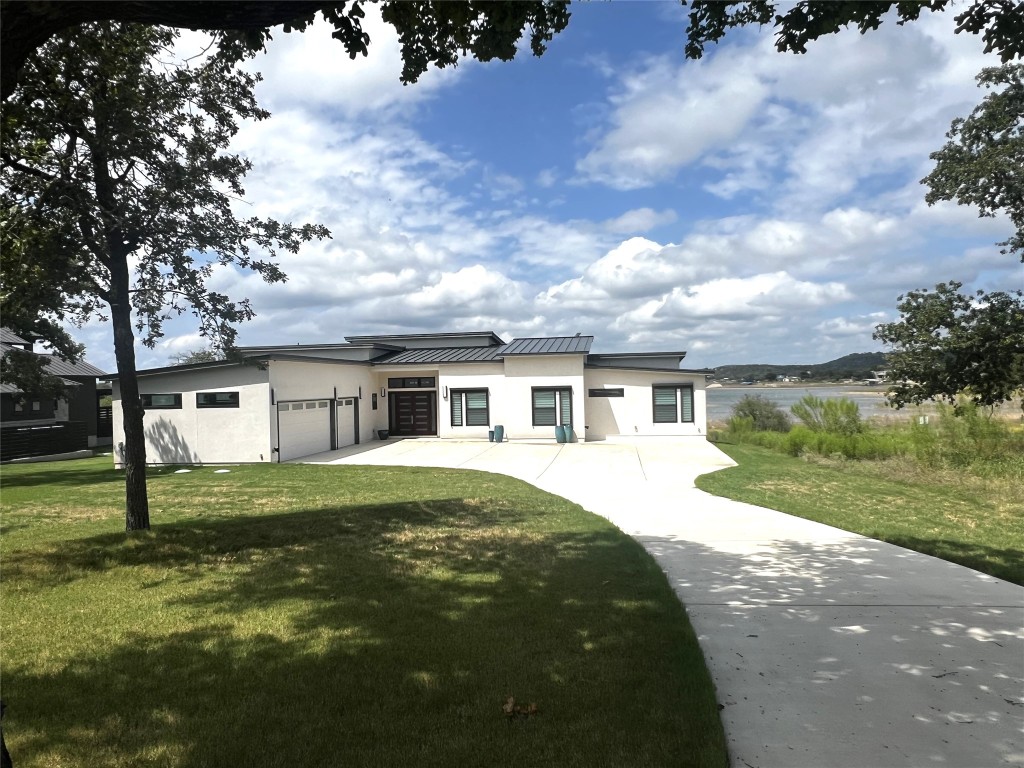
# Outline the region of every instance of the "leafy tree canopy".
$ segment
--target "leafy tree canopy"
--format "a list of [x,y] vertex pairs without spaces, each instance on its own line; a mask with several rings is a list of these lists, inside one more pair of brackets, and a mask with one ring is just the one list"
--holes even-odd
[[1024,64],[1007,64],[1000,67],[986,68],[977,77],[978,83],[990,91],[968,117],[955,119],[947,136],[949,140],[945,146],[929,156],[936,161],[936,168],[921,181],[930,188],[925,200],[930,204],[943,200],[955,200],[959,203],[977,205],[980,216],[991,217],[1000,211],[1006,211],[1016,231],[1009,239],[1001,243],[1004,253],[1019,254],[1024,262],[1024,137]]
[[274,261],[278,251],[295,252],[305,240],[330,236],[324,227],[235,217],[231,202],[244,196],[242,182],[251,162],[226,150],[242,119],[263,120],[269,115],[256,104],[253,89],[260,76],[240,71],[233,60],[216,54],[197,63],[176,65],[171,48],[178,32],[166,28],[106,22],[82,26],[57,34],[27,60],[21,82],[4,107],[0,129],[0,221],[4,234],[4,295],[12,297],[22,321],[80,320],[110,311],[124,417],[129,529],[148,527],[143,417],[135,371],[133,318],[143,344],[154,346],[168,317],[190,311],[198,317],[200,333],[219,349],[233,346],[236,324],[254,315],[247,299],[235,301],[206,287],[216,266],[230,266],[254,271],[270,283],[286,278]]
[[170,361],[176,365],[183,365],[212,362],[223,359],[223,355],[213,348],[203,348],[175,354],[171,356]]
[[[0,93],[5,100],[13,89],[27,55],[54,34],[75,25],[99,21],[129,21],[174,27],[223,31],[223,47],[238,54],[262,49],[276,25],[286,32],[305,30],[319,14],[336,28],[334,34],[350,58],[366,53],[370,40],[362,26],[365,0],[237,0],[124,1],[1,0],[0,5]],[[448,2],[433,0],[378,0],[384,20],[393,25],[401,39],[403,62],[402,82],[413,83],[432,64],[441,67],[454,65],[461,53],[482,60],[514,58],[519,37],[528,32],[532,53],[542,55],[548,42],[569,23],[569,0],[525,0]],[[917,20],[924,11],[940,11],[951,5],[950,0],[847,2],[812,0],[785,4],[770,0],[692,1],[684,51],[688,58],[701,58],[707,45],[721,39],[732,27],[772,25],[777,31],[777,48],[782,51],[805,53],[807,43],[852,25],[864,33],[877,28],[891,10],[900,25]],[[975,0],[957,8],[957,31],[981,35],[987,52],[997,53],[1004,62],[1024,56],[1024,4],[1010,0]]]
[[1024,295],[1021,291],[987,293],[979,290],[974,297],[960,293],[961,282],[939,283],[934,290],[916,290],[899,297],[900,321],[877,325],[873,338],[893,347],[888,354],[890,389],[886,398],[897,408],[932,400],[945,400],[957,405],[959,395],[965,395],[976,405],[991,406],[1011,400],[1024,388]]
[[[281,25],[284,32],[303,31],[313,23],[318,13],[335,28],[334,35],[350,58],[366,54],[370,39],[362,27],[364,0],[344,0],[332,2],[297,0],[183,0],[171,3],[163,0],[72,2],[44,0],[3,0],[0,4],[0,41],[2,96],[5,100],[17,81],[19,70],[30,53],[53,35],[74,25],[102,21],[137,22],[171,27],[222,31],[222,51],[236,58],[261,50],[272,36],[270,28]],[[425,0],[383,0],[379,3],[385,21],[393,25],[400,36],[403,61],[402,83],[413,83],[433,64],[439,67],[455,65],[460,54],[468,54],[481,61],[513,59],[517,42],[527,31],[532,52],[540,56],[551,38],[568,24],[567,0],[518,0],[514,2],[432,2]]]
[[[691,3],[686,49],[687,58],[702,57],[706,44],[719,41],[731,28],[755,24],[760,26],[771,25],[777,30],[776,47],[781,52],[805,53],[807,43],[853,25],[863,34],[879,27],[888,13],[894,11],[899,26],[917,20],[924,11],[940,11],[953,4],[948,0],[926,0],[919,2],[885,0],[865,2],[836,2],[832,0],[806,0],[794,3],[780,3],[773,0],[731,0],[725,3],[714,0],[696,0]],[[1024,56],[1024,4],[1010,0],[974,0],[956,8],[957,33],[964,32],[981,35],[985,43],[985,52],[998,54],[1004,62]]]

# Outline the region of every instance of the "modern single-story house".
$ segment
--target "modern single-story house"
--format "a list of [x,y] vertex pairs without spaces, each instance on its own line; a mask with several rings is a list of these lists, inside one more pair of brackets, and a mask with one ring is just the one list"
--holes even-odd
[[[518,338],[506,343],[492,331],[476,332],[346,337],[346,343],[240,348],[241,361],[217,361],[139,371],[139,385],[145,411],[147,461],[153,464],[279,462],[381,438],[382,429],[391,437],[486,438],[500,424],[507,440],[555,439],[555,426],[570,426],[576,441],[659,436],[691,436],[702,440],[706,433],[705,381],[713,371],[680,369],[685,352],[591,354],[592,336]],[[113,378],[115,462],[121,459],[117,444],[124,440],[117,378]]]

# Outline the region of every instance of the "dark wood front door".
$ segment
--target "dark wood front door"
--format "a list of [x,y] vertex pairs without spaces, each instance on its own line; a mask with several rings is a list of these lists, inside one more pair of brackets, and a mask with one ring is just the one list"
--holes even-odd
[[389,425],[390,433],[395,436],[437,436],[437,416],[436,391],[428,392],[389,392]]

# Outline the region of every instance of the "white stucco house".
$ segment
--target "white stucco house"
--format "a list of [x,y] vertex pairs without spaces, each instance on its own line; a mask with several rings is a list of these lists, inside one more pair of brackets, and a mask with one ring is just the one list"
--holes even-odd
[[[555,439],[555,426],[570,425],[575,440],[585,441],[682,435],[702,440],[706,434],[705,381],[711,370],[684,370],[680,366],[686,352],[591,354],[592,336],[518,338],[506,343],[493,332],[476,332],[346,337],[346,343],[240,348],[242,361],[220,361],[139,371],[139,385],[144,407],[147,461],[152,464],[278,462],[379,439],[379,430],[387,430],[390,437],[424,437],[487,440],[489,431],[501,424],[506,440]],[[123,442],[119,385],[113,379],[115,462],[120,463],[118,444]]]

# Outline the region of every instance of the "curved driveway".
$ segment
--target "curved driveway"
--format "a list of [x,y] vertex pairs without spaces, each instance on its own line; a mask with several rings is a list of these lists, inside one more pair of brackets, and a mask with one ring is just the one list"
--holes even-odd
[[1024,764],[1024,589],[960,566],[786,514],[705,494],[694,487],[694,477],[734,463],[704,439],[653,440],[644,442],[571,444],[412,440],[377,442],[304,459],[315,463],[457,467],[509,474],[573,501],[605,517],[636,538],[656,558],[686,607],[714,679],[733,768],[950,766],[968,768]]

